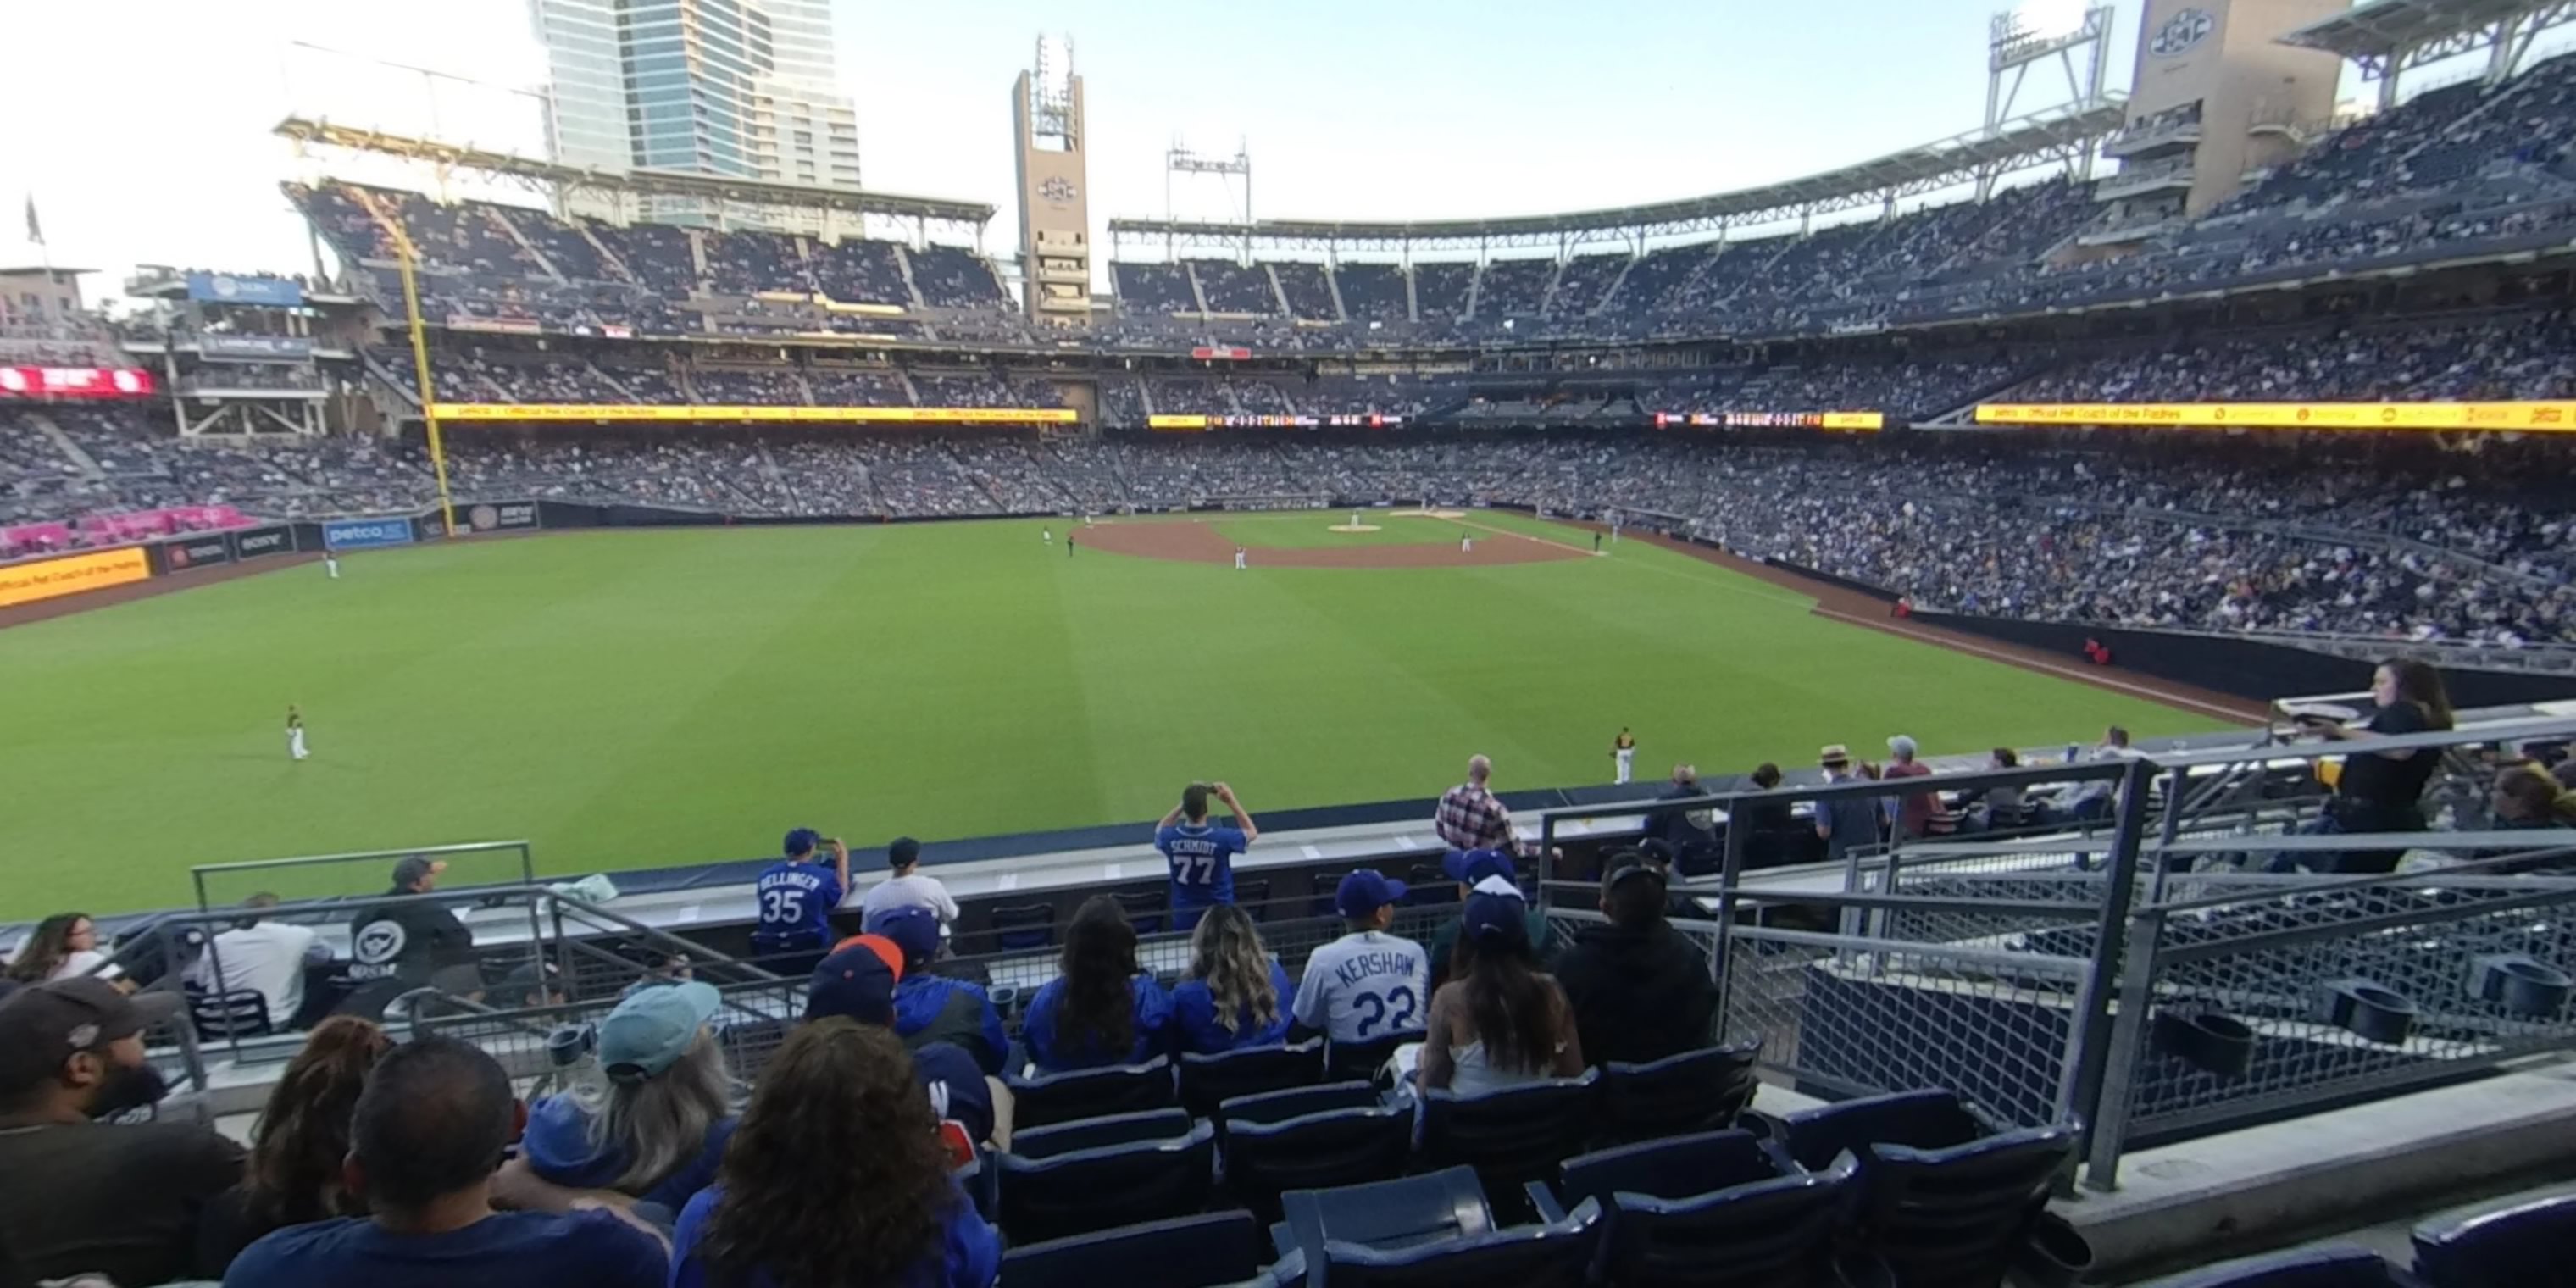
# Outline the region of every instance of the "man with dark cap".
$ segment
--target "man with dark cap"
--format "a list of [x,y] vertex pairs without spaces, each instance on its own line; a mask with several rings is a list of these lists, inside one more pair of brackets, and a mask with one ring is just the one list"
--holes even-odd
[[480,1003],[484,990],[474,955],[472,934],[450,908],[425,897],[434,891],[448,864],[415,854],[396,863],[387,895],[358,913],[351,924],[352,963],[346,973],[357,987],[340,1011],[381,1018],[388,1004],[409,990],[429,986]]
[[148,1284],[220,1274],[223,1267],[196,1264],[197,1225],[204,1205],[241,1180],[244,1151],[209,1128],[188,1120],[112,1126],[96,1120],[158,1102],[166,1089],[146,1059],[143,1032],[177,1015],[181,1001],[176,993],[152,992],[129,996],[103,980],[80,977],[24,988],[0,1002],[0,1241],[38,1281],[99,1273],[121,1284]]
[[514,1288],[578,1284],[590,1288],[659,1288],[668,1276],[667,1243],[612,1205],[565,1213],[494,1210],[492,1195],[495,1172],[527,1117],[503,1068],[489,1053],[453,1038],[415,1037],[384,1055],[369,1073],[351,1116],[349,1151],[340,1177],[350,1193],[363,1195],[372,1215],[289,1226],[255,1241],[234,1260],[223,1281],[238,1288],[333,1288],[357,1283],[376,1288]]
[[[960,1164],[973,1157],[975,1146],[987,1143],[1007,1149],[1009,1133],[1009,1098],[965,1050],[948,1042],[931,1042],[911,1049],[916,1073],[928,1093],[953,1158]],[[904,949],[882,935],[863,934],[841,942],[814,970],[803,1019],[809,1021],[841,1015],[867,1025],[891,1029],[896,1023],[896,989],[904,973]]]
[[1300,1029],[1325,1034],[1332,1042],[1368,1042],[1391,1033],[1420,1029],[1431,989],[1424,951],[1414,942],[1389,934],[1395,910],[1409,892],[1404,882],[1390,880],[1371,868],[1348,873],[1336,886],[1335,904],[1350,932],[1312,951],[1303,980],[1293,995],[1292,1014]]
[[1600,906],[1610,924],[1582,927],[1553,969],[1571,1004],[1585,1056],[1589,1062],[1648,1062],[1708,1045],[1717,999],[1706,957],[1667,923],[1667,883],[1662,869],[1640,851],[1622,851],[1610,857],[1601,883]]
[[893,1028],[909,1049],[947,1042],[967,1051],[987,1075],[1001,1074],[1009,1047],[1002,1021],[985,988],[975,982],[931,973],[940,945],[939,915],[927,907],[906,904],[896,906],[869,918],[866,931],[894,943],[902,951],[901,973],[895,987]]
[[[1458,884],[1461,906],[1484,883],[1494,879],[1517,890],[1518,875],[1513,857],[1497,850],[1450,851],[1443,859],[1443,872]],[[1464,920],[1452,919],[1435,931],[1430,944],[1431,985],[1435,989],[1450,978],[1449,971]],[[1543,961],[1555,946],[1555,937],[1542,911],[1527,908],[1524,917],[1528,940]]]
[[869,888],[861,899],[862,921],[871,921],[890,910],[908,905],[927,908],[935,913],[939,926],[953,925],[959,915],[959,906],[938,878],[919,874],[920,843],[912,837],[898,837],[887,846],[887,857],[890,873],[886,879]]
[[[840,905],[850,884],[848,851],[840,839],[824,836],[811,827],[790,829],[783,841],[784,858],[765,867],[755,882],[755,928],[751,937],[756,955],[786,960],[769,963],[774,968],[804,969],[800,962],[816,961],[834,940],[829,916]],[[832,856],[828,867],[819,861],[818,848],[827,848]]]

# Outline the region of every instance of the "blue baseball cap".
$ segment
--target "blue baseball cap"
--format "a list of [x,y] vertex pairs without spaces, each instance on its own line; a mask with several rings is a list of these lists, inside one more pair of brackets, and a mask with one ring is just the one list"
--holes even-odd
[[1517,871],[1512,857],[1500,851],[1491,849],[1476,849],[1464,851],[1451,850],[1443,858],[1443,870],[1452,879],[1462,884],[1473,886],[1490,877],[1498,876],[1508,881],[1517,881]]
[[1364,869],[1347,874],[1337,885],[1335,900],[1336,909],[1346,918],[1356,920],[1371,916],[1377,909],[1401,901],[1409,893],[1406,883],[1389,879],[1374,870]]
[[1526,902],[1518,896],[1493,893],[1480,889],[1468,898],[1464,906],[1462,934],[1468,939],[1481,945],[1527,945]]
[[682,982],[637,991],[624,998],[598,1026],[598,1059],[614,1079],[626,1080],[658,1076],[680,1060],[696,1042],[700,1033],[722,1006],[718,990],[705,983]]
[[910,904],[887,908],[867,919],[864,928],[868,934],[881,936],[891,941],[901,949],[907,963],[925,962],[937,957],[940,941],[940,926],[936,912],[925,906]]
[[786,833],[783,843],[783,854],[789,857],[799,857],[812,852],[820,842],[821,834],[813,828],[798,827]]
[[903,949],[880,935],[864,934],[844,941],[816,967],[811,982],[804,1018],[809,1021],[840,1015],[874,1026],[890,1027],[893,1020],[893,989],[902,972]]

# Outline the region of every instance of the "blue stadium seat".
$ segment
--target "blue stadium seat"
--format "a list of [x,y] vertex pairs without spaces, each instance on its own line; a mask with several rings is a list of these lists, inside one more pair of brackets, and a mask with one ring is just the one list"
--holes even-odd
[[1562,1161],[1580,1153],[1591,1124],[1600,1071],[1588,1069],[1582,1078],[1541,1082],[1473,1096],[1459,1096],[1447,1091],[1423,1092],[1421,1155],[1428,1166],[1464,1165],[1474,1167],[1490,1189],[1508,1187],[1515,1205],[1522,1184],[1555,1176]]
[[1782,1120],[1782,1142],[1792,1158],[1808,1170],[1822,1170],[1842,1151],[1862,1155],[1870,1143],[1889,1142],[1920,1148],[1936,1148],[1965,1143],[1989,1133],[1989,1125],[1975,1116],[1951,1091],[1928,1089],[1854,1099],[1794,1113]]
[[2413,1235],[2415,1273],[2434,1288],[2472,1288],[2510,1284],[2518,1288],[2568,1288],[2576,1283],[2576,1225],[2576,1195],[2565,1195],[2482,1212],[2463,1218],[2418,1226]]
[[1753,1067],[1761,1044],[1756,1040],[1683,1053],[1645,1064],[1607,1063],[1602,1068],[1597,1137],[1602,1142],[1619,1144],[1726,1128],[1752,1099],[1758,1086]]
[[2417,1288],[2418,1281],[2368,1250],[2356,1247],[2336,1247],[2279,1253],[2227,1262],[2155,1281],[2139,1288]]
[[1302,1088],[1223,1101],[1218,1112],[1226,1185],[1238,1200],[1266,1219],[1278,1219],[1284,1191],[1329,1189],[1401,1176],[1411,1156],[1413,1113],[1408,1105],[1382,1103],[1373,1085],[1354,1082],[1319,1088]]
[[1051,947],[1054,942],[1055,908],[1050,904],[998,905],[991,910],[991,922],[999,949],[1006,951],[1030,951]]
[[1169,1058],[1158,1057],[1145,1063],[1031,1076],[1012,1075],[1004,1080],[1014,1099],[1013,1122],[1019,1127],[1034,1127],[1167,1107],[1175,1102]]
[[1106,1116],[1014,1131],[1009,1152],[1026,1159],[1049,1158],[1076,1151],[1168,1139],[1187,1134],[1195,1124],[1190,1114],[1176,1107]]
[[1271,1044],[1212,1054],[1184,1053],[1179,1060],[1178,1081],[1180,1102],[1196,1117],[1214,1116],[1218,1105],[1225,1100],[1314,1084],[1321,1080],[1325,1041],[1320,1037],[1296,1044]]
[[1422,1029],[1398,1030],[1363,1041],[1329,1043],[1326,1055],[1325,1080],[1333,1082],[1352,1080],[1377,1080],[1382,1069],[1400,1045],[1424,1041],[1425,1033]]
[[2007,1269],[2024,1258],[2056,1177],[2072,1161],[2078,1132],[2062,1126],[2010,1132],[1947,1148],[1919,1149],[1899,1144],[1873,1143],[1858,1160],[1861,1199],[1856,1221],[1862,1245],[1892,1270],[1899,1284],[1987,1283],[1997,1281]]
[[252,988],[215,992],[190,991],[187,995],[189,1013],[200,1041],[213,1042],[270,1035],[273,1031],[265,996]]
[[1848,1167],[1817,1174],[1784,1166],[1749,1132],[1725,1131],[1628,1146],[1567,1161],[1554,1191],[1533,1182],[1529,1193],[1542,1220],[1558,1221],[1570,1205],[1593,1200],[1604,1207],[1609,1228],[1602,1270],[1607,1281],[1625,1288],[1821,1288],[1830,1282],[1834,1237],[1847,1203],[1852,1173]]
[[1281,1195],[1283,1221],[1273,1232],[1274,1246],[1284,1255],[1293,1248],[1303,1251],[1311,1262],[1320,1256],[1327,1243],[1338,1242],[1391,1250],[1485,1235],[1496,1228],[1483,1186],[1471,1168],[1453,1167],[1436,1172],[1387,1181],[1322,1189],[1292,1190]]
[[1168,892],[1161,890],[1147,891],[1115,892],[1112,897],[1136,934],[1141,937],[1163,933],[1165,927],[1165,917],[1169,900]]
[[1011,1152],[998,1157],[1000,1225],[1013,1244],[1043,1242],[1096,1231],[1196,1214],[1205,1208],[1212,1187],[1213,1126],[1198,1122],[1176,1137],[1075,1150],[1044,1158],[1027,1158]]
[[1603,1229],[1599,1205],[1588,1199],[1562,1221],[1497,1231],[1483,1235],[1397,1249],[1387,1249],[1335,1240],[1324,1245],[1324,1282],[1335,1288],[1449,1288],[1463,1284],[1507,1285],[1511,1288],[1584,1288],[1600,1248]]
[[1000,1280],[1014,1288],[1095,1288],[1113,1283],[1121,1288],[1207,1288],[1244,1282],[1261,1273],[1264,1247],[1262,1226],[1248,1213],[1236,1211],[1158,1221],[1015,1248],[1004,1259]]

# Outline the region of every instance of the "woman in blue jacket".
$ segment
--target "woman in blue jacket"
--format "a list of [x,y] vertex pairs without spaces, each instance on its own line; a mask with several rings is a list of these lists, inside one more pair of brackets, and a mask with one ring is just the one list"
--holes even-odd
[[1174,1025],[1181,1051],[1208,1054],[1284,1041],[1290,1025],[1294,986],[1283,967],[1269,955],[1251,918],[1235,905],[1221,904],[1208,909],[1193,933],[1189,976],[1173,989]]
[[1041,988],[1030,1004],[1022,1032],[1032,1060],[1041,1071],[1050,1073],[1144,1062],[1166,1052],[1172,1011],[1171,997],[1151,976],[1139,972],[1137,938],[1117,903],[1104,894],[1085,901],[1067,928],[1058,977]]

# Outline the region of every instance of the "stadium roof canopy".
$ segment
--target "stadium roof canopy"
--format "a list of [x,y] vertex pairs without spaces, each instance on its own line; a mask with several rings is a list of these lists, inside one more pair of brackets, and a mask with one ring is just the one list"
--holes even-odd
[[1264,220],[1241,224],[1121,218],[1109,222],[1112,243],[1165,241],[1173,245],[1314,248],[1349,245],[1473,246],[1565,244],[1612,240],[1629,241],[1771,223],[1881,204],[2048,162],[2073,160],[2125,122],[2124,99],[2113,96],[2088,104],[2070,104],[1859,163],[1775,184],[1674,201],[1546,215],[1475,219],[1391,222]]
[[2281,43],[2334,53],[2356,63],[2368,79],[2393,79],[2395,74],[2481,49],[2495,50],[2491,79],[2510,74],[2538,32],[2576,19],[2576,4],[2566,0],[2373,0],[2281,36]]
[[993,218],[997,208],[987,203],[651,169],[610,171],[568,166],[515,154],[386,133],[299,117],[288,117],[273,132],[296,143],[370,152],[569,190],[587,190],[610,195],[670,196],[970,225],[979,229]]

